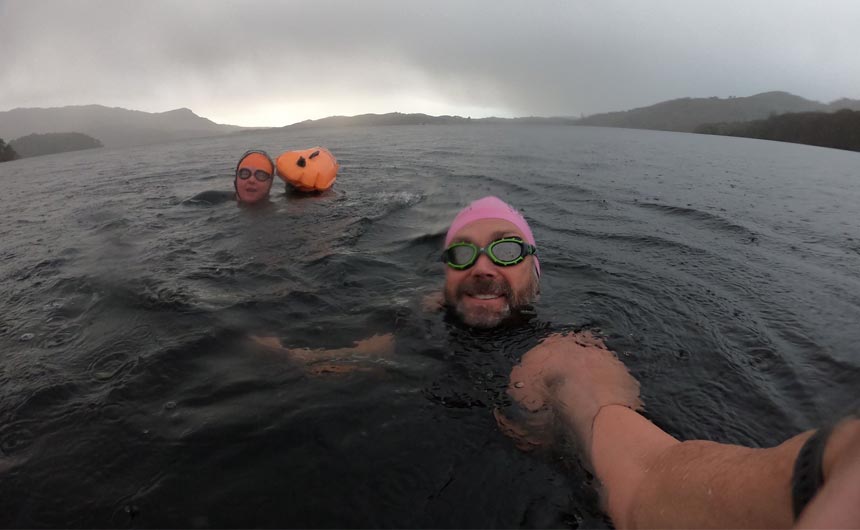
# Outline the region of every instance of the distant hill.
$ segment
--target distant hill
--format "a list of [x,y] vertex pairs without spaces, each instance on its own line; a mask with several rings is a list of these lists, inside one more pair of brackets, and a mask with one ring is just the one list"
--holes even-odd
[[563,125],[574,125],[577,120],[570,118],[535,117],[511,118],[499,118],[495,117],[474,119],[467,117],[445,115],[441,116],[432,116],[421,113],[406,113],[393,112],[384,114],[367,114],[352,116],[333,116],[315,120],[307,120],[286,126],[291,128],[316,127],[385,126],[398,125],[421,125],[510,123],[558,124]]
[[354,126],[373,126],[406,125],[445,124],[457,124],[470,122],[470,119],[457,116],[434,116],[418,113],[407,114],[396,112],[382,114],[365,114],[353,116],[332,116],[315,120],[307,120],[286,126],[294,128],[325,126],[337,127]]
[[434,116],[418,113],[405,114],[397,112],[382,114],[365,114],[353,116],[333,116],[315,120],[309,120],[286,126],[290,128],[413,125],[458,124],[530,124],[583,125],[634,128],[686,132],[694,132],[696,128],[705,124],[750,121],[790,112],[830,112],[842,109],[860,110],[860,101],[844,98],[828,104],[810,100],[784,92],[768,92],[748,97],[710,98],[684,98],[662,102],[651,106],[624,111],[599,114],[582,118],[561,117],[483,118],[474,119],[457,116]]
[[[332,116],[315,120],[308,120],[285,126],[290,128],[451,124],[513,124],[586,125],[694,132],[698,126],[707,124],[751,121],[789,112],[829,112],[844,108],[860,111],[860,100],[842,99],[826,104],[810,100],[784,92],[768,92],[749,97],[709,98],[682,98],[626,111],[599,114],[582,118],[563,117],[477,118],[454,116],[434,116],[418,113],[365,114],[354,116]],[[105,147],[125,147],[241,132],[258,132],[267,128],[248,128],[218,124],[197,115],[187,108],[160,113],[152,113],[93,105],[52,108],[20,108],[0,113],[0,138],[15,138],[28,135],[77,131],[101,141]]]
[[712,98],[684,98],[667,101],[650,106],[619,112],[613,112],[589,116],[575,121],[579,125],[587,125],[634,128],[686,132],[693,132],[698,127],[705,124],[729,122],[742,122],[763,119],[776,114],[804,112],[827,112],[845,108],[860,110],[860,100],[841,99],[829,104],[817,102],[784,92],[767,92],[748,97]]
[[846,98],[841,98],[827,105],[829,111],[837,111],[845,109],[851,110],[860,111],[860,100],[854,100]]
[[0,137],[13,138],[34,134],[57,133],[71,131],[76,131],[98,139],[107,147],[125,147],[224,134],[243,129],[237,126],[217,124],[208,119],[199,116],[186,108],[159,113],[151,113],[120,108],[112,108],[98,105],[49,108],[18,108],[0,113]]
[[805,144],[849,150],[860,151],[860,110],[843,109],[832,113],[819,112],[789,113],[773,116],[766,119],[747,122],[723,123],[704,125],[697,128],[695,132],[701,133],[744,137]]
[[85,134],[74,133],[58,133],[32,134],[13,140],[8,144],[22,157],[29,157],[73,151],[103,147],[102,142]]

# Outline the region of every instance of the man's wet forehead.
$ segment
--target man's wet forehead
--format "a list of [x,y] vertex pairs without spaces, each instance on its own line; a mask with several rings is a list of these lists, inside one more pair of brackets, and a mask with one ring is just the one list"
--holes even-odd
[[522,232],[511,222],[501,219],[482,219],[468,224],[458,231],[454,236],[453,241],[468,241],[474,243],[485,243],[505,237],[509,237],[514,236],[524,238]]

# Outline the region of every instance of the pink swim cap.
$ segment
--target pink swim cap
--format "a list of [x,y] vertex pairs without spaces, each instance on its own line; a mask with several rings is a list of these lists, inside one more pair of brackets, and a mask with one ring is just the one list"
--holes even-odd
[[[501,219],[512,223],[521,231],[526,241],[532,245],[537,246],[533,234],[524,217],[511,206],[494,196],[489,196],[474,201],[458,213],[447,232],[445,243],[446,247],[450,244],[458,231],[472,222],[484,219]],[[540,276],[540,265],[536,254],[534,260],[536,272]]]

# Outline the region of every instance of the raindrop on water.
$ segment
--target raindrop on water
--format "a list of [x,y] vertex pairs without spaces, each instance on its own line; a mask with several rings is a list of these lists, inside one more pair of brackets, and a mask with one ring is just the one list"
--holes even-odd
[[125,513],[132,519],[139,515],[140,511],[139,507],[135,505],[125,505],[124,508]]

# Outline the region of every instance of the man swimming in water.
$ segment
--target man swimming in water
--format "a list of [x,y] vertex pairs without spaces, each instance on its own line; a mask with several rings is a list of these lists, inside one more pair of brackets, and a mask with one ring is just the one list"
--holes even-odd
[[272,184],[275,167],[274,163],[265,151],[257,150],[251,150],[244,153],[237,163],[234,174],[234,193],[219,191],[207,191],[197,194],[186,202],[195,203],[207,203],[214,204],[234,200],[247,205],[263,203],[268,197]]
[[[523,447],[546,443],[545,436],[560,423],[577,438],[585,459],[603,485],[607,511],[617,527],[788,527],[802,513],[801,525],[860,525],[860,419],[843,420],[826,434],[802,433],[774,448],[755,449],[706,441],[678,441],[640,414],[639,384],[602,341],[588,333],[552,335],[526,353],[510,375],[509,393],[529,414],[515,423],[496,411],[499,426]],[[535,240],[523,216],[496,197],[487,197],[474,202],[458,214],[446,236],[443,260],[447,264],[444,291],[445,305],[467,325],[480,328],[498,327],[535,302],[539,293],[540,266]],[[805,509],[823,483],[825,492],[829,485],[840,484]]]
[[446,307],[453,311],[468,326],[479,328],[494,328],[535,302],[539,294],[540,265],[533,235],[524,218],[511,207],[496,197],[486,197],[472,203],[457,215],[446,235],[443,261],[447,264],[445,276],[444,297]]
[[[860,519],[860,420],[845,420],[828,431],[804,432],[773,448],[757,449],[705,441],[678,441],[640,414],[639,384],[601,340],[587,333],[553,334],[523,355],[510,374],[508,392],[524,411],[514,421],[498,410],[494,413],[501,429],[523,449],[550,443],[559,426],[577,440],[585,463],[591,467],[602,485],[606,511],[617,527],[788,527],[794,523],[818,526],[857,526]],[[503,327],[530,309],[540,295],[540,269],[537,244],[525,218],[497,197],[486,197],[470,204],[456,216],[446,235],[442,259],[446,265],[442,306],[470,328],[490,329]],[[338,354],[389,355],[395,350],[391,335],[357,343],[354,348],[340,350]],[[258,339],[261,344],[288,352],[303,361],[318,354],[325,358],[327,350],[292,350]]]

